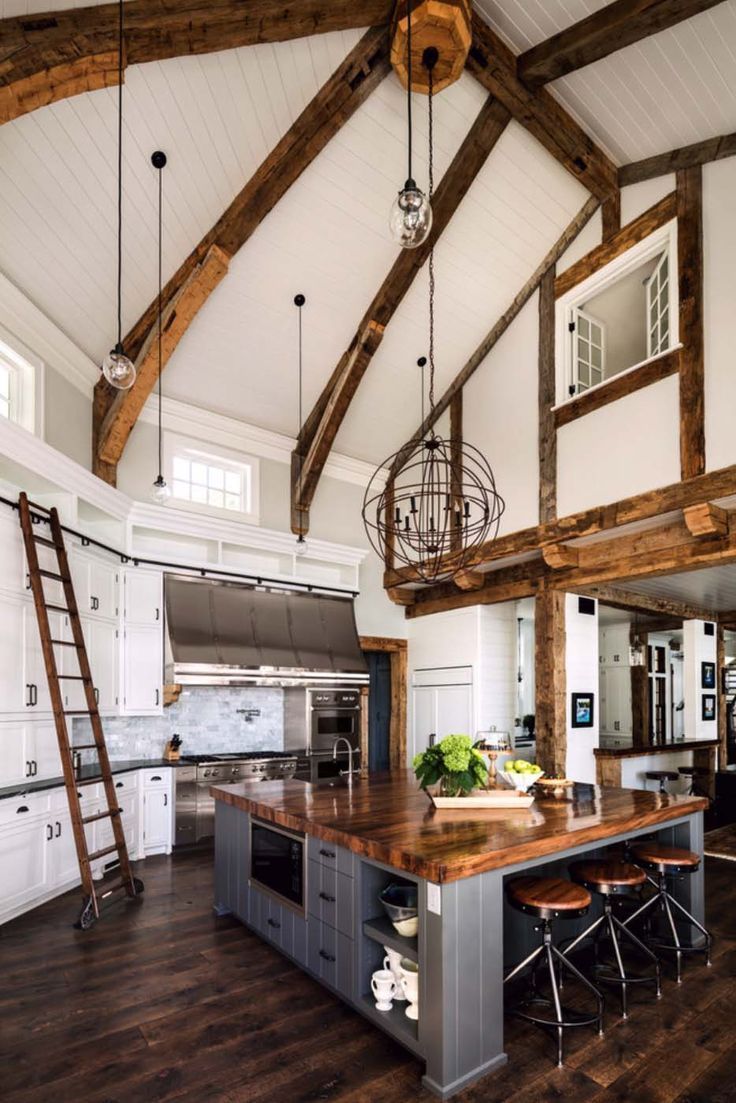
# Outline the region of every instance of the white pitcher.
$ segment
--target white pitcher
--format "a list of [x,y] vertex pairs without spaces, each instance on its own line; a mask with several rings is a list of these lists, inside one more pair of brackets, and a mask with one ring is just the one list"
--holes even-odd
[[376,1009],[382,1011],[390,1011],[392,1008],[392,1000],[397,990],[397,986],[393,974],[390,970],[377,970],[372,974],[371,981],[371,986],[376,1002]]
[[418,970],[416,963],[403,959],[401,966],[401,987],[408,1002],[405,1013],[408,1018],[415,1021],[419,1019],[418,1004],[419,995],[418,988],[418,983],[419,979]]
[[386,953],[383,963],[383,968],[390,971],[393,975],[396,983],[396,992],[394,996],[394,1001],[405,1001],[406,998],[401,987],[401,965],[402,955],[400,952],[384,946]]

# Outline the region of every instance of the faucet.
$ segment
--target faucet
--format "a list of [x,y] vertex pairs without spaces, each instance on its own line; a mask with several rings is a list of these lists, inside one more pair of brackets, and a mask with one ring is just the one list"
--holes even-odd
[[352,745],[346,737],[340,736],[335,739],[333,745],[333,761],[337,760],[338,747],[342,743],[346,744],[348,751],[348,771],[341,771],[341,776],[347,775],[348,785],[352,788],[353,774],[360,771],[353,771],[353,759],[354,749]]

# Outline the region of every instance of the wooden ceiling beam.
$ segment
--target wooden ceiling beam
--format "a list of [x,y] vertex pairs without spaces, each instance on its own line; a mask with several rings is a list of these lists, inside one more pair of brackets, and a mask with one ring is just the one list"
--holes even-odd
[[385,329],[404,297],[508,123],[510,115],[501,104],[489,96],[439,184],[432,201],[433,215],[432,229],[426,241],[415,249],[401,251],[358,326],[355,337],[338,363],[299,436],[292,460],[292,528],[295,533],[307,533],[309,525],[309,509],[331,448],[359,384],[364,375],[381,340]]
[[538,88],[674,25],[719,4],[723,0],[616,0],[524,52],[518,59],[518,76],[529,88]]
[[[244,244],[293,183],[389,72],[389,37],[387,28],[374,28],[366,33],[297,119],[216,223],[185,260],[163,289],[164,316],[168,321],[177,313],[177,341],[197,312],[189,309],[186,318],[178,306],[184,287],[190,287],[193,279],[200,292],[204,287],[201,274],[206,257],[232,257]],[[96,385],[94,407],[94,469],[96,474],[114,484],[115,469],[132,427],[129,412],[141,409],[151,389],[150,372],[139,373],[136,383],[121,399],[102,377]],[[124,341],[125,352],[140,364],[157,326],[158,299],[154,299],[129,332]],[[200,307],[207,297],[188,296],[190,308],[195,300]],[[169,341],[165,350],[167,360],[176,343]],[[218,281],[214,280],[207,285],[210,292]]]
[[[373,26],[388,26],[393,10],[393,0],[304,0],[291,4],[276,0],[154,0],[127,0],[125,7],[124,48],[125,66],[269,42],[273,43],[323,33]],[[0,123],[69,96],[117,84],[118,50],[118,3],[106,4],[0,19]]]
[[615,584],[603,584],[594,586],[582,587],[577,592],[597,599],[602,604],[614,608],[633,612],[642,616],[684,620],[689,619],[713,620],[716,616],[712,610],[685,602],[632,591]]
[[731,133],[646,158],[639,161],[630,163],[619,168],[619,185],[623,187],[682,170],[694,167],[736,155],[736,133]]
[[473,40],[466,64],[467,70],[508,109],[514,119],[527,129],[552,155],[594,195],[601,200],[612,194],[618,186],[617,168],[604,152],[600,149],[558,101],[546,89],[532,90],[517,76],[517,56],[475,11],[473,17]]

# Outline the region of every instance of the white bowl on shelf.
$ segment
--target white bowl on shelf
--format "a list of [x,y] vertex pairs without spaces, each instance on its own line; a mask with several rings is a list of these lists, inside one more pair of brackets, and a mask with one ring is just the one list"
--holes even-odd
[[524,792],[526,792],[537,782],[544,776],[544,771],[540,770],[533,772],[526,772],[522,773],[504,770],[505,771],[498,771],[498,776],[507,784],[514,789]]

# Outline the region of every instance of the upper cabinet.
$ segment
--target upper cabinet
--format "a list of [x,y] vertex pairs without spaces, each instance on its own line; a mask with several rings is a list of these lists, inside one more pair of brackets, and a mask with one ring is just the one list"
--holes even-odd
[[129,568],[124,571],[124,617],[126,624],[145,626],[163,625],[163,580],[161,572],[150,571],[139,568]]
[[80,614],[103,619],[115,620],[118,616],[120,600],[119,596],[120,568],[115,561],[95,557],[73,547],[68,554],[77,603]]

